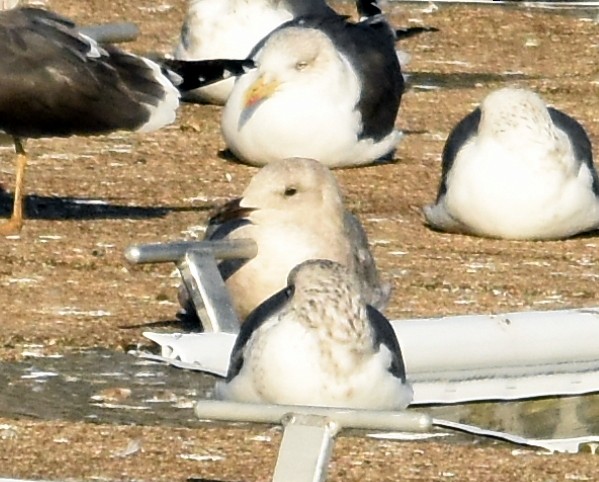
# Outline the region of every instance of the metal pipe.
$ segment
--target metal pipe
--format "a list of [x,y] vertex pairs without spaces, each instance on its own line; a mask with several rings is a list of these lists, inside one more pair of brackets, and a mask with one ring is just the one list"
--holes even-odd
[[140,34],[140,30],[136,24],[131,22],[115,22],[103,24],[93,25],[79,27],[79,31],[99,43],[119,43],[133,41],[137,39]]
[[425,414],[409,411],[382,411],[303,406],[256,404],[211,400],[199,400],[195,407],[195,415],[201,419],[237,422],[245,422],[278,424],[287,416],[293,413],[323,416],[338,424],[342,428],[393,431],[426,432],[432,428],[432,418]]
[[150,263],[177,262],[181,260],[188,251],[195,249],[210,249],[216,259],[225,259],[252,258],[257,254],[258,250],[256,242],[250,239],[235,239],[233,240],[203,241],[182,241],[178,242],[134,245],[127,248],[124,254],[126,259],[131,263],[135,264]]

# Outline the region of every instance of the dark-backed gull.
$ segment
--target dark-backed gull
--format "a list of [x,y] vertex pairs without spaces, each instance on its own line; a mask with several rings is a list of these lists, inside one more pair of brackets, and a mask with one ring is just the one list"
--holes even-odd
[[242,326],[232,352],[226,381],[216,383],[215,394],[217,398],[246,402],[388,410],[405,408],[412,400],[413,392],[406,378],[404,363],[399,344],[389,321],[379,312],[365,302],[355,276],[343,266],[330,260],[309,260],[294,268],[289,275],[287,287],[275,294],[252,312]]
[[16,182],[12,220],[0,226],[0,235],[12,234],[20,231],[23,218],[23,182],[27,159],[22,139],[58,136],[100,134],[122,129],[145,132],[157,129],[174,121],[180,94],[157,64],[141,57],[126,53],[112,46],[102,46],[79,32],[70,20],[49,11],[33,8],[18,8],[0,12],[0,133],[14,142],[17,155]]
[[[182,28],[179,42],[174,52],[174,58],[182,60],[228,59],[242,59],[247,57],[255,45],[280,25],[296,17],[307,15],[328,15],[334,13],[327,6],[324,0],[191,0]],[[223,105],[226,101],[233,86],[234,79],[227,79],[215,84],[185,93],[185,99]]]
[[404,83],[394,45],[394,34],[381,15],[354,24],[341,16],[307,17],[286,23],[275,31],[256,48],[251,57],[257,68],[238,78],[223,111],[221,126],[227,147],[242,161],[252,165],[261,166],[277,159],[296,156],[313,158],[330,167],[349,167],[369,164],[393,152],[402,134],[395,129],[395,122],[404,88]]
[[[331,259],[347,266],[358,277],[365,301],[381,310],[387,303],[391,286],[381,283],[366,235],[358,219],[346,209],[335,177],[326,167],[314,160],[297,158],[275,161],[261,169],[253,178],[241,197],[228,203],[220,213],[212,218],[208,239],[222,239],[249,238],[255,240],[258,245],[258,255],[247,262],[221,261],[220,269],[230,293],[238,316],[242,320],[259,304],[286,285],[288,275],[292,268],[306,260],[316,258]],[[186,290],[182,287],[180,291],[180,302],[187,312],[192,310]]]
[[539,95],[526,89],[504,88],[490,93],[477,108],[458,123],[448,137],[442,156],[442,174],[436,204],[424,207],[424,215],[429,225],[438,230],[499,238],[520,239],[558,239],[595,229],[599,226],[599,181],[593,162],[591,143],[583,127],[575,119],[552,107],[547,107]]

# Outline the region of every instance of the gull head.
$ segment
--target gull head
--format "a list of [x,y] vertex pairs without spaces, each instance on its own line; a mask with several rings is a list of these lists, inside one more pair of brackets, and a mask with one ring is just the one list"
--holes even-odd
[[339,218],[343,217],[344,210],[342,197],[336,179],[327,167],[315,160],[302,158],[290,158],[282,160],[273,161],[262,168],[253,178],[243,194],[241,206],[256,209],[254,215],[259,215],[260,211],[269,216],[276,212],[280,212],[290,217],[295,213],[305,216],[307,220],[314,217],[323,219]]
[[366,312],[366,306],[363,300],[359,283],[355,275],[349,271],[347,267],[333,261],[321,259],[312,259],[304,262],[297,266],[289,273],[288,282],[291,298],[289,309],[294,311],[298,319],[309,327],[321,332],[324,336],[342,344],[354,344],[358,347],[369,345],[365,342],[371,337]]
[[282,90],[287,90],[297,85],[307,90],[311,86],[317,89],[325,83],[335,83],[339,74],[338,66],[343,65],[343,61],[330,38],[318,29],[297,26],[284,28],[275,32],[270,36],[256,56],[257,69],[254,74],[255,78],[246,91],[244,97],[244,107],[248,108],[256,105]]
[[546,143],[555,142],[557,134],[546,105],[542,98],[537,94],[529,90],[513,88],[504,88],[495,91],[488,95],[482,102],[480,106],[481,112],[481,118],[479,128],[479,137],[491,136],[503,143],[507,143],[512,145],[534,143]]

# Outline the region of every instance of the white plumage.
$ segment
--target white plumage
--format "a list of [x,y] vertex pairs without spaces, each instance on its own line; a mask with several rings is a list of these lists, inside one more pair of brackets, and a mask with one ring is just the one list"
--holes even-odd
[[[184,60],[227,59],[242,59],[247,57],[255,45],[281,24],[298,16],[310,14],[317,15],[325,15],[333,13],[323,0],[191,0],[183,26],[179,42],[174,52],[174,58]],[[226,101],[234,84],[234,79],[227,79],[212,85],[184,94],[188,99],[223,105]]]
[[403,89],[403,80],[394,47],[393,32],[380,16],[355,24],[339,16],[328,16],[323,18],[305,18],[287,23],[271,34],[262,45],[258,46],[251,58],[258,67],[238,79],[223,112],[222,131],[227,146],[240,160],[252,165],[261,166],[278,159],[297,156],[314,158],[331,168],[357,166],[371,163],[393,152],[402,135],[394,127]]
[[454,129],[447,140],[443,155],[443,172],[436,204],[424,207],[425,220],[434,228],[445,231],[466,233],[491,237],[515,239],[552,239],[563,238],[594,229],[599,225],[599,183],[593,163],[591,144],[583,128],[577,121],[554,108],[548,108],[538,95],[528,90],[505,88],[493,92],[484,99],[479,108],[464,118]]
[[232,352],[227,381],[217,383],[215,394],[219,398],[247,402],[373,409],[402,409],[412,400],[412,390],[405,377],[405,370],[400,348],[391,326],[384,316],[364,303],[356,278],[342,265],[328,260],[310,260],[301,264],[290,273],[287,288],[274,295],[251,314],[243,325]]

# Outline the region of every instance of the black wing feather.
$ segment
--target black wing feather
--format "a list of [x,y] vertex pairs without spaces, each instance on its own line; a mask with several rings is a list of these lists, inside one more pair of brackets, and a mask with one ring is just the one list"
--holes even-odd
[[[385,137],[393,130],[404,88],[404,82],[394,44],[394,33],[382,16],[373,17],[357,23],[352,23],[345,17],[338,15],[321,17],[311,16],[300,17],[285,23],[272,32],[291,27],[315,28],[324,32],[351,63],[359,78],[362,90],[357,106],[361,114],[362,122],[362,131],[358,134],[359,139],[373,139],[377,141]],[[257,44],[250,55],[250,59],[261,49],[268,37]]]
[[367,305],[367,315],[374,333],[374,337],[375,347],[378,348],[381,344],[387,347],[390,351],[392,355],[392,362],[389,369],[390,373],[404,382],[406,381],[406,376],[405,365],[401,349],[394,330],[390,323],[384,315],[370,305]]
[[458,153],[462,148],[471,138],[477,134],[481,115],[480,107],[476,109],[463,118],[451,131],[445,143],[442,155],[442,174],[436,201],[438,203],[442,197],[447,193],[447,178]]
[[[212,240],[221,240],[226,238],[239,229],[252,223],[246,216],[254,209],[250,208],[244,208],[240,206],[241,198],[236,198],[226,203],[214,213],[210,219],[206,233],[205,239]],[[223,260],[219,262],[218,267],[223,280],[226,281],[245,264],[250,260],[246,259],[231,259],[229,260]]]
[[178,75],[184,80],[176,87],[182,92],[200,88],[233,76],[238,76],[242,75],[255,66],[254,62],[249,59],[238,60],[231,59],[196,60],[192,61],[173,59],[163,59],[160,63]]
[[406,39],[418,35],[422,33],[431,32],[437,32],[440,30],[436,27],[424,26],[414,26],[410,27],[406,27],[398,28],[395,31],[395,36],[397,41]]
[[245,347],[256,330],[268,319],[273,316],[282,309],[293,294],[293,287],[286,287],[273,295],[258,306],[251,312],[242,324],[241,328],[231,353],[230,363],[226,379],[229,383],[241,370],[244,362],[243,353]]
[[378,5],[377,0],[356,0],[356,7],[360,18],[367,18],[382,14],[382,11]]
[[555,126],[564,132],[569,138],[573,148],[576,159],[584,164],[590,169],[593,178],[592,189],[596,196],[599,196],[599,179],[593,161],[592,144],[583,126],[578,121],[561,111],[550,106],[548,110],[551,118]]

